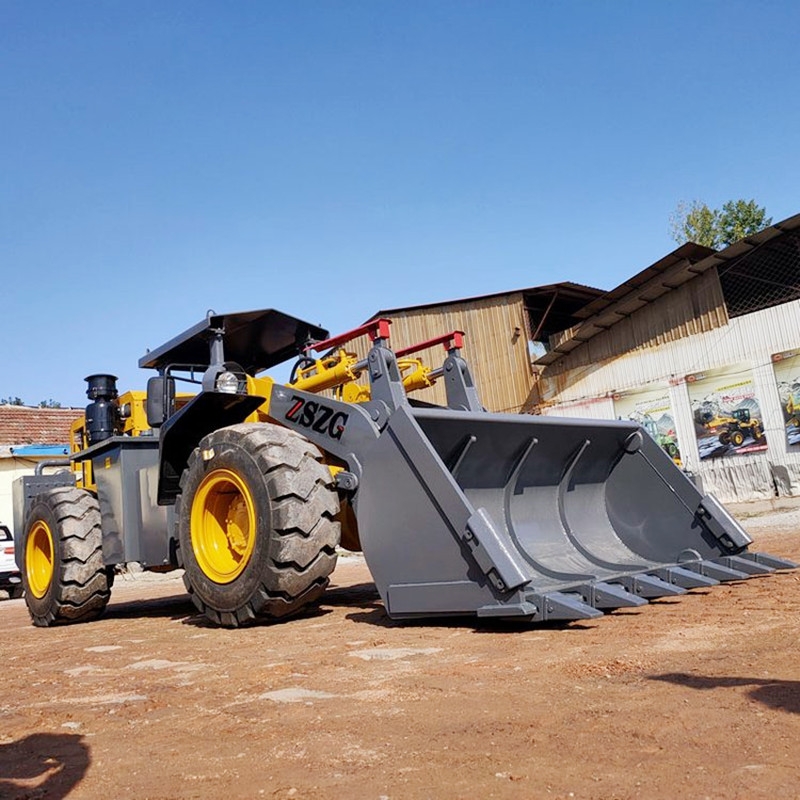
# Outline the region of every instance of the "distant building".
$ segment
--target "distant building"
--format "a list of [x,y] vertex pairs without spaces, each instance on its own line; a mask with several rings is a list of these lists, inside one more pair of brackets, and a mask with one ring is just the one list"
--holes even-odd
[[37,464],[46,459],[63,458],[69,454],[70,425],[83,414],[83,409],[65,408],[36,408],[24,406],[0,405],[0,521],[13,528],[12,499],[12,484],[17,477],[33,473]]
[[[726,502],[800,495],[800,215],[796,215],[718,252],[689,242],[608,292],[568,282],[440,303],[381,311],[372,316],[391,318],[391,344],[396,350],[458,328],[466,333],[464,354],[471,367],[483,404],[490,410],[606,419],[635,418],[674,459],[703,479],[704,487]],[[421,400],[443,404],[444,390],[440,385],[414,395]],[[435,367],[445,354],[432,350],[422,354]],[[366,353],[366,341],[356,342],[358,354]]]
[[705,488],[726,502],[800,495],[800,215],[796,215],[717,252],[688,243],[581,310],[583,322],[551,338],[548,351],[533,362],[540,374],[524,409],[535,413],[604,418],[629,417],[640,421],[665,449],[671,449],[684,466],[702,477]]
[[[470,365],[483,404],[489,411],[518,412],[529,397],[536,377],[536,371],[532,366],[532,357],[545,351],[551,336],[582,321],[579,310],[604,294],[602,290],[569,282],[563,282],[482,296],[403,308],[392,308],[379,311],[369,319],[387,318],[391,320],[391,345],[396,350],[457,330],[466,333],[462,353]],[[421,401],[445,404],[444,387],[441,383],[414,394]],[[440,346],[417,354],[431,367],[440,367],[446,355]],[[370,343],[364,338],[353,343],[357,354],[366,355]]]

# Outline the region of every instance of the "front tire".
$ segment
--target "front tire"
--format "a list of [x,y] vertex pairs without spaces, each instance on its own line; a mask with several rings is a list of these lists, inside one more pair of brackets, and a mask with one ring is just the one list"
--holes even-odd
[[88,492],[74,487],[60,487],[48,490],[35,498],[26,519],[23,536],[21,571],[26,604],[35,626],[48,627],[56,624],[87,621],[100,617],[110,599],[110,585],[102,554],[102,534],[99,507],[96,498]]
[[304,437],[288,429],[266,423],[233,425],[207,435],[193,452],[181,479],[181,492],[176,505],[179,550],[185,571],[183,580],[195,605],[213,623],[234,628],[258,619],[279,619],[295,613],[322,596],[335,565],[340,534],[338,498],[329,469],[319,461],[321,452]]

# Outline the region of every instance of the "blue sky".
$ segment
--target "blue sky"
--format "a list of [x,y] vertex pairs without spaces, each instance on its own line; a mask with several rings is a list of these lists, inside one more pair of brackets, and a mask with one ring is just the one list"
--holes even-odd
[[569,280],[609,289],[674,249],[667,219],[679,200],[701,199],[715,207],[731,198],[755,198],[777,221],[800,211],[797,158],[800,3],[787,2],[535,2],[487,1],[242,2],[51,2],[0,2],[0,259],[5,332],[0,358],[0,397],[19,396],[30,405],[49,398],[74,406],[85,403],[83,376],[100,370],[117,373],[122,388],[141,388],[149,374],[137,368],[138,357],[201,319],[209,307],[219,312],[275,307],[341,333],[378,310]]

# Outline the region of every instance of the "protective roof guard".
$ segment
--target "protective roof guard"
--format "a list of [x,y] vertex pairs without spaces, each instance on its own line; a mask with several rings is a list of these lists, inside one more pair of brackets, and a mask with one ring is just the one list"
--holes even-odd
[[223,314],[209,313],[205,319],[159,347],[146,353],[138,362],[140,368],[164,369],[171,364],[193,365],[200,367],[210,366],[209,341],[215,331],[222,329],[224,350],[226,359],[238,363],[248,374],[255,374],[297,356],[311,340],[317,341],[328,338],[328,331],[320,327],[273,309]]

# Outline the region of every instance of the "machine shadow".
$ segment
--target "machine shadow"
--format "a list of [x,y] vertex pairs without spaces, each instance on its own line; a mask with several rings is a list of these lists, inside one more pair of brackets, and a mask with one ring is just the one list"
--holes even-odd
[[374,582],[368,581],[362,583],[343,586],[336,586],[327,590],[322,598],[321,604],[337,607],[348,606],[370,606],[381,600]]
[[346,619],[359,623],[364,623],[384,628],[396,628],[405,626],[452,627],[465,624],[465,618],[429,618],[394,620],[389,617],[374,583],[366,582],[330,589],[325,593],[321,601],[322,606],[352,609],[345,615]]
[[505,619],[481,619],[471,615],[410,618],[404,619],[390,619],[373,583],[364,583],[357,585],[330,590],[324,596],[322,604],[353,609],[344,616],[349,620],[358,623],[371,625],[387,629],[407,627],[428,628],[453,628],[470,629],[475,634],[490,633],[515,633],[534,630],[552,629],[559,630],[567,628],[573,629],[592,628],[592,622],[556,621],[532,624]]
[[719,677],[695,675],[686,673],[667,673],[661,675],[651,676],[650,679],[671,683],[693,689],[704,690],[719,688],[752,687],[747,693],[752,699],[768,707],[800,715],[800,681],[792,680],[778,680],[750,677]]
[[[394,620],[389,617],[374,583],[368,582],[331,588],[326,591],[316,607],[305,607],[301,616],[290,616],[286,621],[326,616],[335,608],[351,609],[345,616],[349,620],[385,628],[391,628],[411,625],[425,627],[471,628],[476,633],[516,632],[534,629],[543,630],[583,629],[593,627],[593,621],[559,620],[532,623],[510,619],[481,619],[471,615]],[[219,628],[199,612],[185,593],[180,592],[169,597],[112,602],[102,617],[106,619],[137,619],[143,616],[179,620],[184,624],[204,628]],[[632,607],[605,612],[609,614],[638,615],[642,612]],[[679,604],[682,597],[657,599],[650,602],[667,605]],[[274,625],[274,620],[257,620],[247,626]],[[707,594],[703,591],[691,594]]]
[[[298,621],[316,619],[327,616],[332,611],[312,605],[304,607],[300,613],[279,619],[267,618],[257,618],[242,625],[237,630],[253,630],[261,628],[269,628],[293,623]],[[181,624],[197,628],[220,631],[237,629],[221,625],[213,622],[200,612],[190,603],[190,607],[186,614],[178,615],[174,619],[180,619]]]
[[354,611],[345,615],[348,620],[384,628],[398,628],[405,627],[428,628],[467,629],[476,634],[520,633],[539,630],[589,629],[593,627],[591,622],[563,621],[556,621],[529,623],[505,619],[481,619],[472,615],[411,618],[392,620],[379,600],[360,611]]
[[67,797],[80,782],[86,773],[91,762],[89,749],[79,734],[68,734],[36,733],[7,744],[0,744],[0,796],[6,800],[19,800],[42,797],[60,800]]
[[[388,615],[375,586],[371,581],[359,584],[329,589],[322,598],[321,605],[326,606],[354,609],[345,615],[348,620],[386,628],[409,626],[425,627],[470,628],[476,633],[519,632],[534,630],[563,630],[568,628],[572,630],[591,629],[597,621],[559,620],[532,623],[510,619],[481,619],[472,615],[447,617],[445,616],[413,619],[393,620]],[[637,616],[642,612],[633,608],[606,611],[607,614],[623,614],[627,616]],[[650,602],[667,605],[679,604],[682,597],[674,598],[659,598]],[[698,593],[705,594],[705,590]]]
[[331,588],[327,590],[321,601],[322,606],[353,609],[344,616],[349,620],[366,623],[386,628],[398,627],[401,623],[388,617],[374,582],[369,581],[363,583]]
[[115,603],[111,602],[103,615],[103,619],[130,619],[144,617],[179,619],[197,615],[199,613],[185,592],[164,598],[135,600]]

